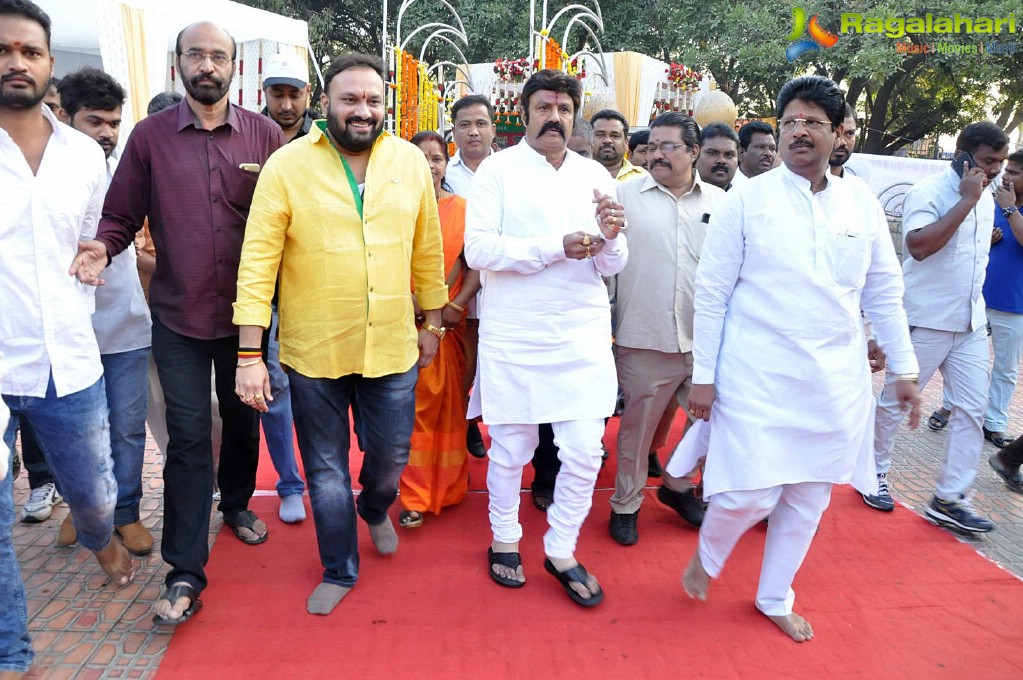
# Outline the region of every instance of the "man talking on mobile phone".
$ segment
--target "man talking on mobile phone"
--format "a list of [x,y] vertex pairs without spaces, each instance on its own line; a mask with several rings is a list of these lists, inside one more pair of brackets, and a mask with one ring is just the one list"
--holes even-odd
[[[973,123],[964,128],[957,139],[955,157],[950,167],[917,183],[904,197],[902,225],[906,257],[903,267],[905,286],[904,304],[919,365],[919,385],[921,392],[935,371],[940,371],[953,402],[948,430],[947,450],[934,496],[925,512],[929,520],[961,533],[976,534],[992,531],[994,523],[973,511],[968,494],[975,477],[984,440],[982,430],[989,378],[985,302],[982,292],[993,230],[994,200],[987,185],[997,177],[1008,154],[1008,137],[998,126],[986,121]],[[883,512],[895,509],[887,481],[894,439],[903,414],[892,387],[896,381],[907,378],[889,372],[885,387],[879,395],[875,420],[875,449],[879,494],[863,496],[866,504]]]

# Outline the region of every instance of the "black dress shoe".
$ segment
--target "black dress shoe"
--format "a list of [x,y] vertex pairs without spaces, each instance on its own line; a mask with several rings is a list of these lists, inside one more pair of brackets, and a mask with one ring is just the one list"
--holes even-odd
[[648,478],[661,478],[663,471],[663,469],[656,451],[650,451],[648,458]]
[[478,424],[474,421],[469,421],[466,438],[466,445],[468,453],[474,457],[480,459],[485,458],[487,454],[483,439]]
[[612,511],[610,517],[609,532],[612,538],[621,545],[625,546],[634,545],[638,540],[638,531],[637,527],[638,513],[620,514]]
[[704,518],[705,510],[702,502],[693,491],[679,492],[660,486],[657,491],[657,497],[659,501],[674,510],[687,522],[695,527],[700,527]]

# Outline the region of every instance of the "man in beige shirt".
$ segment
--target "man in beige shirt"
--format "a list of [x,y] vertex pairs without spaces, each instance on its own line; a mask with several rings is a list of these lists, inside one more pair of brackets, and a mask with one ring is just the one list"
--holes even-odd
[[[611,500],[610,534],[621,545],[632,545],[638,541],[637,520],[648,470],[648,455],[657,425],[672,400],[685,407],[691,382],[695,274],[710,214],[726,192],[699,179],[692,167],[700,152],[698,127],[690,117],[673,111],[660,116],[651,124],[647,158],[650,175],[620,184],[617,191],[629,224],[630,260],[617,279],[617,373],[626,400],[618,436],[616,488]],[[657,497],[695,526],[702,521],[703,509],[688,480],[666,476]]]

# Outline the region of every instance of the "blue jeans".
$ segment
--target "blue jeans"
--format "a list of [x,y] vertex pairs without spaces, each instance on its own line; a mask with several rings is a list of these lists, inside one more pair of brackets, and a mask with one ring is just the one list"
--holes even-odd
[[279,477],[276,487],[279,497],[303,494],[305,486],[299,473],[295,457],[293,437],[293,421],[289,381],[279,362],[279,342],[277,338],[278,314],[275,306],[272,315],[266,365],[268,371],[273,401],[268,402],[269,411],[260,415],[262,427],[271,461]]
[[1021,356],[1023,356],[1023,314],[1009,313],[988,308],[987,313],[994,353],[990,385],[988,395],[988,404],[984,419],[984,426],[991,432],[1008,432],[1008,407],[1015,390]]
[[[0,480],[0,671],[27,672],[32,663],[34,656],[28,630],[27,604],[18,562],[14,549],[11,528],[15,519],[15,511],[13,499],[13,477],[11,469],[13,448],[0,446],[0,454],[7,457],[7,472]],[[4,402],[0,399],[0,432],[7,434],[9,415]]]
[[139,506],[142,496],[142,472],[145,452],[148,391],[148,370],[150,351],[149,347],[130,351],[101,355],[109,414],[110,437],[114,476],[116,480],[118,491],[114,517],[114,526],[123,526],[139,521]]
[[[29,423],[64,499],[72,513],[79,543],[95,553],[105,547],[111,539],[117,492],[117,487],[112,468],[107,403],[103,378],[84,390],[58,398],[51,376],[44,398],[6,395],[2,397],[13,415]],[[14,427],[8,424],[4,437],[6,445],[13,449]]]
[[[387,518],[387,511],[397,496],[398,480],[409,458],[410,440],[415,418],[415,390],[419,369],[415,365],[408,372],[376,378],[350,375],[335,379],[310,378],[293,371],[289,373],[298,440],[307,478],[321,562],[324,567],[323,582],[346,587],[353,587],[358,579],[359,563],[356,512],[370,525],[382,524]],[[357,503],[353,502],[349,464],[350,434],[348,412],[353,397],[358,400],[356,424],[365,454],[359,481],[363,489]]]

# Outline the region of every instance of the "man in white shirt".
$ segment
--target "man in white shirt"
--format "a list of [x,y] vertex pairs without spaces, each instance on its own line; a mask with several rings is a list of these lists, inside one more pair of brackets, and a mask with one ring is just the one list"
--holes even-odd
[[[982,428],[990,375],[985,302],[982,293],[994,222],[994,200],[986,185],[997,177],[1008,154],[1008,138],[998,126],[986,121],[967,125],[957,139],[957,161],[944,171],[925,178],[912,187],[904,198],[902,226],[907,257],[903,264],[906,309],[915,353],[920,363],[920,384],[924,387],[936,370],[941,372],[953,404],[949,421],[946,452],[935,494],[925,513],[936,524],[969,534],[993,531],[995,524],[974,511],[967,495],[976,475],[984,440]],[[874,442],[879,492],[863,495],[866,505],[889,512],[895,507],[887,487],[887,475],[901,415],[891,385],[892,373],[877,400]]]
[[[827,173],[828,159],[842,130],[845,97],[834,82],[814,75],[788,81],[777,97],[782,166],[731,190],[712,216],[696,277],[693,381],[689,403],[694,416],[710,422],[695,425],[668,466],[691,469],[694,454],[706,453],[704,492],[710,503],[700,531],[698,548],[682,578],[691,597],[706,599],[709,579],[718,577],[734,545],[748,529],[770,516],[756,607],[797,643],[813,638],[811,625],[793,611],[794,594],[791,586],[830,499],[832,485],[851,482],[860,489],[873,489],[869,424],[873,405],[860,310],[865,309],[899,379],[894,383],[900,403],[912,407],[911,424],[915,428],[919,413],[916,367],[903,310],[901,274],[882,208],[862,183],[846,182]],[[706,435],[704,450],[692,445]],[[690,456],[679,455],[689,442]]]
[[[129,248],[113,258],[104,272],[105,285],[95,289],[96,310],[92,317],[104,371],[104,381],[108,407],[113,471],[118,487],[118,498],[114,515],[115,530],[131,553],[143,555],[151,553],[154,539],[140,520],[140,503],[143,495],[142,476],[146,439],[146,424],[151,336],[151,317],[137,272],[137,256],[134,248]],[[60,83],[61,106],[71,126],[95,140],[106,154],[108,186],[117,164],[114,152],[118,143],[125,91],[110,75],[96,69],[86,68],[64,76]],[[58,545],[71,545],[77,539],[70,512],[61,527],[58,537]]]
[[609,303],[602,277],[619,273],[627,259],[621,207],[614,202],[614,181],[600,164],[568,152],[566,144],[583,95],[579,81],[561,72],[546,70],[533,74],[524,86],[520,103],[527,134],[519,144],[485,161],[477,170],[468,202],[465,244],[466,264],[480,271],[485,282],[482,290],[479,370],[469,414],[481,412],[492,437],[488,475],[491,526],[494,540],[488,552],[491,578],[505,587],[521,587],[525,581],[518,544],[523,532],[518,517],[522,468],[531,458],[538,441],[538,424],[551,422],[562,463],[547,516],[550,527],[544,538],[545,569],[557,578],[571,599],[584,606],[594,606],[604,598],[598,583],[574,558],[579,531],[591,507],[593,486],[600,467],[604,420],[614,410],[617,388],[611,346]]
[[[106,402],[99,351],[90,321],[92,297],[68,272],[80,238],[92,236],[98,223],[105,186],[103,155],[96,142],[60,123],[42,101],[52,75],[49,16],[26,0],[0,0],[0,205],[0,287],[4,292],[4,310],[0,317],[0,350],[5,356],[6,375],[0,381],[0,394],[13,415],[29,421],[64,497],[73,512],[81,544],[94,552],[101,566],[117,585],[129,584],[134,575],[130,555],[112,533],[117,486],[112,471]],[[0,671],[26,672],[33,661],[17,565],[10,543],[0,540],[0,641]],[[0,524],[9,527],[14,520],[10,474],[0,484]],[[4,430],[5,446],[13,447],[13,427]]]
[[738,131],[739,145],[739,159],[738,170],[732,180],[733,185],[738,185],[746,180],[760,175],[774,168],[778,149],[775,139],[774,131],[769,124],[759,121],[752,121],[743,125]]
[[[618,437],[615,493],[611,498],[610,535],[622,546],[638,542],[637,522],[647,478],[649,457],[657,428],[667,410],[669,419],[677,407],[687,405],[692,373],[692,337],[694,281],[709,218],[726,192],[700,179],[694,170],[694,162],[700,156],[699,129],[692,117],[669,111],[651,122],[647,147],[649,174],[619,185],[618,196],[630,224],[628,265],[617,275],[616,334],[618,379],[625,398]],[[702,504],[687,481],[666,477],[657,497],[697,527],[703,516]]]
[[[447,166],[445,180],[453,193],[468,199],[473,177],[481,162],[494,153],[493,142],[496,135],[493,106],[489,99],[482,95],[468,95],[455,102],[450,111],[453,128],[453,136],[457,149]],[[467,393],[471,385],[476,369],[479,321],[476,299],[472,299],[467,306],[463,339],[467,360],[466,364],[465,385]],[[470,419],[467,430],[466,443],[468,452],[476,458],[486,457],[486,451],[478,423],[475,419]]]

